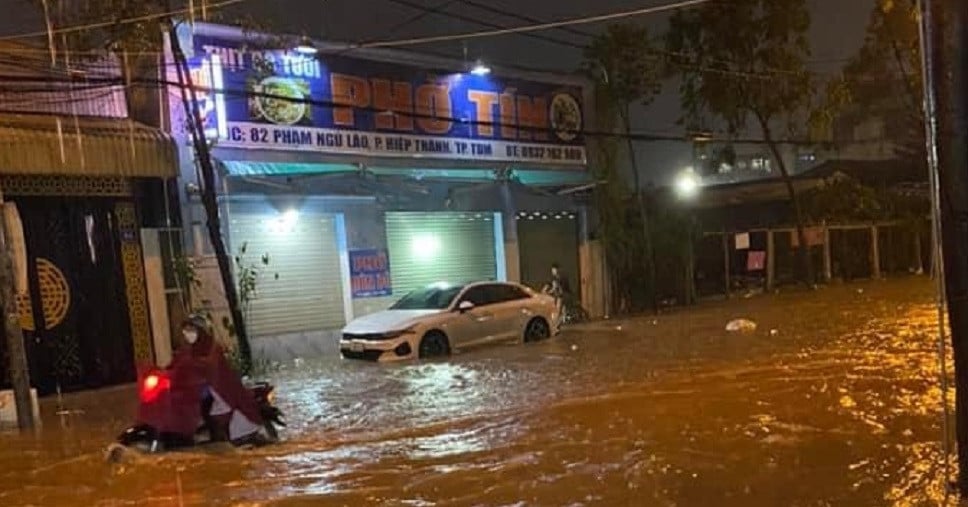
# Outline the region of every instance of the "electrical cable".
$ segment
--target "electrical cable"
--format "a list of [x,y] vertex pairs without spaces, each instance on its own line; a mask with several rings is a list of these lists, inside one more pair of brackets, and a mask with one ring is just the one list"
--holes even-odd
[[[192,88],[198,92],[224,95],[238,101],[254,97],[296,103],[325,108],[344,108],[351,107],[357,110],[375,113],[385,113],[386,109],[381,109],[370,106],[360,107],[338,102],[306,98],[299,99],[288,96],[231,88],[218,89],[196,85]],[[494,128],[506,127],[520,131],[543,133],[550,133],[553,128],[523,126],[499,121],[483,121],[452,117],[444,117],[416,112],[394,112],[401,116],[416,119],[425,119],[450,122],[458,125],[479,126],[488,126]],[[0,75],[0,82],[25,82],[36,83],[41,82],[57,84],[71,82],[87,83],[86,89],[93,89],[99,87],[113,87],[127,85],[122,78],[88,78],[69,80],[61,80],[51,79],[39,80],[35,77]],[[666,141],[681,142],[690,140],[686,135],[656,135],[637,131],[629,134],[582,129],[575,133],[590,137],[626,139],[641,141]],[[142,79],[132,79],[130,85],[155,89],[162,86],[182,87],[181,83],[160,79]],[[738,144],[767,144],[765,140],[749,138],[713,138],[708,142],[728,142]],[[793,145],[818,145],[817,141],[806,139],[774,139],[774,143]],[[860,142],[879,142],[884,140],[872,138]],[[47,91],[63,91],[62,87]]]
[[527,25],[515,27],[445,35],[418,37],[407,39],[381,41],[354,45],[350,47],[372,48],[405,46],[428,43],[491,37],[501,35],[525,33],[569,26],[597,23],[617,19],[647,15],[688,8],[717,0],[681,0],[677,2],[639,9],[568,19],[560,21]]
[[[457,20],[472,23],[497,30],[507,30],[508,27],[498,24],[489,22],[461,14],[444,11],[434,13],[455,19]],[[517,35],[576,49],[585,49],[584,45],[546,35],[524,32]],[[427,8],[415,2],[408,0],[386,0],[392,3],[419,10],[428,11]]]
[[[142,16],[99,22],[41,31],[12,35],[0,36],[0,41],[4,41],[45,36],[52,34],[63,34],[79,32],[114,26],[130,24],[163,19],[172,17],[177,15],[197,12],[201,12],[201,6],[193,10],[190,8],[179,9],[161,13],[148,14]],[[223,0],[207,6],[207,9],[217,9],[248,1],[246,0]]]

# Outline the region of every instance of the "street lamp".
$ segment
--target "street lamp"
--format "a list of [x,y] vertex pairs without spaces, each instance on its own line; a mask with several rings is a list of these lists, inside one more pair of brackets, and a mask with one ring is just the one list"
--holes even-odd
[[318,50],[312,40],[308,37],[302,37],[298,45],[294,48],[293,48],[296,53],[306,56],[311,56],[317,54]]
[[698,194],[701,182],[699,177],[692,168],[687,168],[678,175],[675,181],[675,187],[677,195],[681,198],[688,199],[692,199]]
[[483,76],[487,75],[491,73],[491,68],[484,64],[482,61],[478,60],[475,64],[470,71],[471,74],[478,76]]

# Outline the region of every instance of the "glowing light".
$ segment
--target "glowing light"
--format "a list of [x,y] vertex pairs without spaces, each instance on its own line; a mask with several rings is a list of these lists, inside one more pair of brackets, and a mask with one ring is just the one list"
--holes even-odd
[[414,256],[420,259],[427,260],[432,260],[437,256],[441,248],[441,244],[440,239],[433,235],[425,234],[414,237],[411,243],[411,251]]
[[212,78],[213,89],[217,90],[215,97],[216,127],[217,134],[220,139],[228,139],[228,122],[226,109],[225,94],[220,92],[224,89],[224,77],[222,64],[219,55],[212,54],[211,58]]
[[691,167],[681,173],[677,178],[675,182],[675,188],[678,195],[683,198],[693,198],[698,194],[700,186],[699,178]]
[[155,374],[151,374],[146,376],[142,384],[141,391],[141,400],[145,403],[150,403],[155,401],[162,393],[170,388],[170,380],[166,377]]
[[470,71],[471,74],[478,76],[483,76],[487,75],[491,73],[491,68],[486,65],[482,62],[478,61],[472,68]]
[[294,209],[290,209],[280,214],[280,216],[270,222],[269,227],[272,232],[281,233],[287,233],[292,232],[299,220],[299,211]]
[[317,54],[318,50],[313,43],[312,40],[307,37],[303,37],[300,42],[293,50],[297,53],[302,55],[311,56]]

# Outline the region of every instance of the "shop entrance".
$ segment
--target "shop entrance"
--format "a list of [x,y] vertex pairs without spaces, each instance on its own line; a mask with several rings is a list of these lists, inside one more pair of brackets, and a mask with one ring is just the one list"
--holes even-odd
[[[340,215],[317,212],[306,206],[298,210],[278,210],[267,204],[231,203],[229,233],[232,254],[236,260],[236,277],[245,267],[254,267],[259,270],[253,299],[248,310],[247,329],[252,337],[270,337],[305,332],[339,329],[346,324],[339,228]],[[263,264],[263,255],[269,261]]]
[[[434,212],[387,212],[386,217],[386,227],[394,297],[401,297],[412,290],[438,282],[462,283],[486,280],[495,280],[499,278],[498,260],[499,254],[503,262],[503,242],[495,242],[495,226],[500,227],[500,219],[498,214],[488,212],[474,213]],[[501,251],[496,251],[496,244]]]
[[517,215],[518,244],[520,255],[521,283],[540,291],[549,281],[551,276],[550,269],[553,264],[558,264],[562,273],[566,277],[573,295],[580,298],[578,246],[578,230],[577,219],[574,213],[562,212],[522,212]]
[[[117,199],[98,197],[14,197],[22,222],[27,257],[26,268],[28,291],[18,296],[32,382],[41,394],[53,393],[58,387],[65,391],[101,387],[135,381],[136,373],[123,260],[121,254],[122,233],[137,234],[120,230],[117,212]],[[5,357],[0,360],[0,365],[8,364]]]

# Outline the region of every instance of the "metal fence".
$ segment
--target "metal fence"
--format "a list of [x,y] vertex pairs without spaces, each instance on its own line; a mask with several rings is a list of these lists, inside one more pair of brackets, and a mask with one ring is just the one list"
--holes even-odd
[[[878,279],[885,276],[909,273],[921,274],[931,269],[932,250],[930,244],[930,228],[927,222],[915,223],[883,222],[871,224],[827,224],[805,228],[807,247],[810,262],[811,274],[815,282],[848,281],[858,279]],[[695,247],[695,286],[698,297],[705,297],[743,292],[770,291],[779,286],[795,283],[806,278],[805,269],[800,258],[800,242],[795,228],[775,228],[744,231],[705,232]]]

